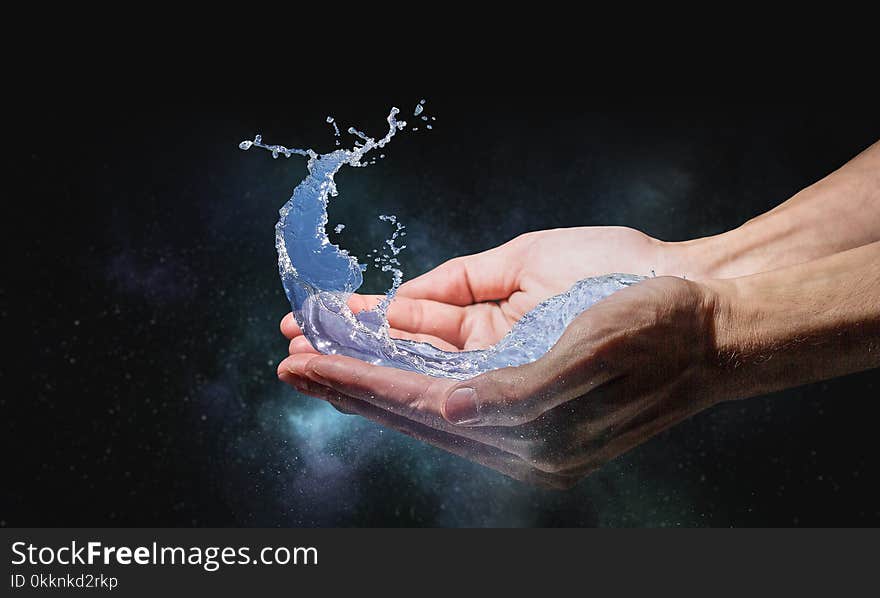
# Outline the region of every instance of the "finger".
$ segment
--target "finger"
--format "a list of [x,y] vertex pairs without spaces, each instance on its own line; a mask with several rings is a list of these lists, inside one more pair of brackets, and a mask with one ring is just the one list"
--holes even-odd
[[[634,391],[637,383],[634,381],[630,388],[621,388],[617,398],[619,402],[629,402],[634,408],[621,413],[596,461],[595,465],[600,466],[616,458],[664,431],[695,415],[706,408],[707,404],[701,401],[692,401],[682,402],[676,399],[682,391],[682,387],[673,384],[645,389],[643,385]],[[685,390],[685,396],[694,396],[698,390]]]
[[393,368],[377,367],[359,360],[340,356],[319,357],[316,362],[300,361],[291,364],[294,372],[327,385],[344,394],[362,399],[435,428],[442,428],[437,422],[438,417],[453,425],[474,427],[519,426],[564,403],[598,388],[620,375],[601,357],[599,338],[607,342],[610,337],[621,334],[618,311],[610,310],[610,317],[601,310],[588,310],[569,327],[554,347],[538,360],[530,364],[491,371],[464,382],[429,377]]
[[289,313],[283,317],[280,323],[280,328],[282,333],[286,338],[290,339],[303,334],[295,319],[292,313]]
[[557,489],[567,489],[573,484],[568,475],[559,476],[534,468],[516,454],[510,453],[501,448],[485,444],[473,439],[445,432],[392,413],[365,401],[350,398],[330,388],[293,373],[287,364],[309,363],[313,357],[301,356],[294,360],[289,358],[279,366],[279,378],[295,387],[299,392],[328,402],[341,413],[360,415],[375,422],[474,462],[490,468],[510,477],[524,482]]
[[331,389],[285,371],[284,376],[299,392],[330,403],[338,411],[346,415],[358,415],[378,424],[386,427],[488,468],[521,482],[562,490],[570,488],[577,479],[568,474],[555,474],[546,472],[531,466],[519,456],[490,445],[435,429],[391,413],[364,401],[349,398]]
[[573,484],[570,476],[552,474],[535,469],[519,457],[500,449],[474,440],[451,434],[394,414],[364,401],[347,397],[330,389],[313,383],[313,386],[307,386],[307,393],[326,400],[343,413],[359,415],[382,426],[389,428],[463,458],[494,470],[507,476],[524,482],[557,489],[567,489]]
[[[384,296],[352,294],[348,301],[349,307],[353,313],[357,313],[361,311],[375,308]],[[299,326],[292,312],[284,316],[280,323],[280,328],[283,335],[289,339],[304,335],[300,326]]]
[[278,368],[278,375],[279,379],[296,389],[299,393],[323,400],[331,404],[336,410],[348,415],[356,414],[345,407],[339,400],[339,394],[331,389],[314,382],[303,376],[298,375],[294,373],[282,362]]
[[[401,339],[430,344],[435,347],[446,351],[455,352],[460,350],[457,347],[439,338],[430,335],[422,334],[416,334],[391,328],[389,331],[390,337]],[[289,344],[289,354],[304,353],[318,354],[319,353],[305,336],[300,335],[293,338]]]
[[389,331],[390,336],[394,338],[424,343],[428,343],[438,349],[450,352],[457,352],[462,349],[452,344],[441,338],[429,334],[413,333],[402,330],[391,328]]
[[523,261],[522,257],[530,245],[529,236],[521,236],[503,245],[481,253],[456,258],[448,261],[428,272],[402,285],[397,292],[399,296],[420,299],[426,299],[463,306],[475,303],[506,298],[519,289],[519,277]]
[[531,451],[530,440],[518,428],[490,427],[465,427],[453,425],[444,418],[442,411],[448,388],[455,386],[456,380],[434,378],[394,368],[377,366],[352,358],[341,356],[319,356],[302,354],[288,357],[278,368],[289,368],[292,374],[300,378],[307,378],[324,385],[341,394],[367,402],[377,407],[413,420],[436,429],[483,443],[527,459]]
[[280,364],[277,373],[278,378],[282,381],[296,388],[297,383],[301,380],[306,378],[295,374],[287,368],[282,368]]
[[[460,307],[434,301],[418,300],[397,296],[388,308],[388,319],[391,326],[405,332],[430,335],[443,341],[444,347],[436,346],[445,350],[460,349],[463,343],[462,332],[466,312]],[[353,313],[373,309],[385,298],[381,295],[365,295],[353,294],[347,302]],[[303,334],[292,314],[288,313],[281,321],[281,330],[285,337],[292,339]],[[434,344],[431,340],[411,339]]]
[[304,336],[297,336],[292,339],[289,344],[289,354],[292,355],[298,353],[305,353],[318,354],[319,352],[313,347],[308,339]]
[[346,415],[359,415],[356,411],[351,410],[342,399],[343,397],[331,389],[314,382],[306,379],[298,385],[298,390],[302,393],[324,401],[330,404],[338,411]]
[[[558,488],[570,488],[579,478],[571,476],[570,472],[547,467],[533,458],[530,440],[513,428],[462,428],[449,424],[438,414],[416,416],[413,412],[402,407],[411,396],[411,392],[397,384],[397,396],[372,394],[374,389],[365,390],[368,381],[363,374],[347,366],[343,372],[333,372],[337,363],[348,366],[358,359],[322,357],[312,355],[298,355],[287,359],[279,367],[279,377],[293,386],[300,392],[329,402],[339,411],[349,414],[359,414],[414,436],[407,428],[424,427],[446,436],[448,441],[439,443],[428,439],[426,434],[414,435],[419,439],[441,447],[456,454],[504,472],[512,477]],[[512,473],[496,460],[487,461],[482,457],[493,452],[507,455],[506,465],[513,457],[523,471]],[[304,371],[321,371],[328,377],[333,376],[333,382],[325,381],[318,383],[305,377]],[[364,369],[385,373],[397,370],[364,364]],[[481,450],[464,452],[453,447],[466,447],[470,442]],[[338,390],[344,388],[359,395],[351,398]],[[360,379],[356,382],[344,380],[346,376]],[[330,366],[320,367],[322,361],[331,362]],[[512,430],[512,435],[506,432]]]
[[309,380],[309,377],[305,375],[304,368],[310,360],[318,357],[318,354],[310,353],[297,353],[289,356],[280,362],[277,369],[277,374],[280,379],[300,390],[297,386],[303,380]]
[[530,406],[541,403],[536,396],[545,395],[550,403],[552,390],[534,364],[492,371],[464,382],[448,379],[431,377],[395,368],[376,366],[357,359],[336,355],[310,355],[302,354],[289,357],[284,363],[297,375],[312,379],[348,396],[364,400],[391,412],[439,429],[451,423],[457,426],[516,426],[536,418],[539,414],[532,414]]
[[337,355],[309,355],[302,354],[289,357],[281,364],[296,375],[309,378],[345,395],[366,401],[390,412],[398,414],[423,424],[435,427],[448,425],[444,420],[440,411],[445,389],[454,386],[455,380],[435,378],[395,368],[375,366],[361,360]]
[[305,392],[306,385],[311,381],[307,377],[297,373],[293,370],[285,365],[284,361],[279,364],[277,371],[277,375],[280,380],[291,386],[300,392]]
[[559,475],[580,475],[585,476],[601,468],[606,464],[634,448],[646,442],[653,437],[693,415],[699,408],[692,411],[663,408],[659,403],[649,408],[642,407],[636,417],[631,418],[618,428],[614,429],[612,434],[601,442],[597,442],[595,448],[576,458],[569,461],[566,467],[554,471]]
[[286,368],[279,364],[278,375],[279,379],[293,387],[300,393],[306,395],[323,400],[331,404],[336,410],[348,415],[354,415],[355,413],[347,409],[345,405],[340,402],[340,395],[333,390],[312,381],[307,378],[297,375],[290,371]]
[[[448,390],[443,409],[444,417],[450,422],[464,426],[520,426],[565,403],[599,388],[620,376],[620,364],[613,368],[608,359],[607,347],[621,345],[614,340],[626,332],[619,322],[611,323],[601,309],[592,314],[588,309],[570,325],[556,344],[544,355],[534,362],[520,366],[494,370],[460,383]],[[620,315],[613,311],[614,320]]]
[[[464,344],[463,331],[466,313],[462,307],[436,301],[410,298],[397,295],[390,304],[387,314],[389,323],[392,327],[402,331],[418,334],[426,334],[443,340],[445,344],[460,348]],[[354,313],[364,310],[374,309],[385,297],[373,295],[353,295],[347,303]]]

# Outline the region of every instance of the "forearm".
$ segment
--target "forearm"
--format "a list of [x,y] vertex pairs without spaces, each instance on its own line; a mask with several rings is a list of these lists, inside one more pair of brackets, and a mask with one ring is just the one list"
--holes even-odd
[[703,282],[711,290],[715,326],[714,330],[721,398],[743,398],[864,370],[880,366],[880,241],[803,264],[737,279]]
[[867,149],[840,169],[800,192],[776,208],[749,221],[736,229],[719,235],[668,245],[678,264],[686,270],[680,274],[692,279],[737,277],[802,263],[880,240],[880,141]]

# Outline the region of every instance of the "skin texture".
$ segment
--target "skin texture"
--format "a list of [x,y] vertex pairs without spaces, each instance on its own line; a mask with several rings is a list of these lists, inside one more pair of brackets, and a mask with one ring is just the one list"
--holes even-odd
[[[554,487],[566,488],[611,459],[681,421],[721,401],[737,399],[880,366],[880,150],[877,143],[844,167],[770,212],[722,236],[682,243],[664,243],[632,229],[609,227],[563,229],[526,234],[488,252],[455,259],[403,285],[388,315],[395,336],[425,341],[447,350],[485,348],[498,341],[525,312],[584,277],[616,271],[658,276],[613,294],[579,316],[545,356],[531,364],[492,371],[467,381],[438,379],[340,356],[321,356],[313,350],[289,314],[282,322],[282,331],[290,340],[290,356],[279,365],[279,377],[303,392],[328,401],[344,412],[360,415],[522,480]],[[377,297],[354,296],[350,302],[354,311],[374,306]]]
[[691,273],[687,278],[734,278],[799,264],[858,247],[880,240],[880,143],[875,143],[841,168],[806,188],[775,208],[728,232],[715,236],[674,244],[682,270]]
[[[652,267],[658,275],[667,273],[660,265],[666,261],[664,244],[634,229],[619,227],[584,227],[535,232],[522,235],[501,246],[479,254],[453,259],[401,286],[388,314],[393,336],[428,342],[440,348],[453,351],[487,348],[502,338],[521,317],[543,300],[566,291],[578,280],[611,272],[622,272],[650,276]],[[349,303],[353,311],[374,307],[383,297],[355,295]],[[582,259],[583,255],[592,256],[588,262]],[[295,325],[291,318],[287,324]]]

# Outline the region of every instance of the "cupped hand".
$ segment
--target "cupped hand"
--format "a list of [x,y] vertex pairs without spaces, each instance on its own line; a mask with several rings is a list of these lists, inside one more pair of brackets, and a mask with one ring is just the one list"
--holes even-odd
[[500,340],[522,316],[543,300],[566,291],[576,282],[587,277],[611,273],[650,274],[651,269],[669,261],[668,256],[661,256],[664,244],[634,229],[618,227],[580,227],[527,233],[489,251],[453,259],[401,286],[398,294],[401,298],[424,302],[424,318],[403,318],[403,325],[417,325],[415,331],[434,335],[463,350],[487,348]]
[[[612,273],[681,275],[683,271],[677,247],[654,239],[634,229],[619,227],[579,227],[527,233],[488,251],[451,260],[401,286],[388,312],[392,336],[426,342],[448,351],[486,348],[498,342],[522,316],[542,301],[567,290],[576,282],[584,278]],[[282,323],[282,330],[292,341],[290,354],[311,349],[290,314]],[[349,304],[354,312],[374,307],[382,297],[353,295]]]
[[[397,369],[376,366],[348,357],[319,355],[309,350],[296,351],[279,366],[279,377],[306,392],[324,398],[344,411],[368,413],[376,419],[386,415],[442,434],[455,445],[467,443],[467,457],[479,462],[480,447],[493,456],[486,464],[519,479],[534,477],[552,480],[552,485],[568,485],[652,436],[720,400],[720,370],[714,338],[716,294],[708,285],[660,276],[614,293],[579,316],[547,354],[531,364],[496,370],[465,381],[434,378]],[[445,272],[455,287],[449,298],[478,300],[473,284],[463,285],[453,273],[468,266],[458,265]],[[517,465],[513,473],[497,465],[499,454]],[[518,287],[544,288],[536,279]]]

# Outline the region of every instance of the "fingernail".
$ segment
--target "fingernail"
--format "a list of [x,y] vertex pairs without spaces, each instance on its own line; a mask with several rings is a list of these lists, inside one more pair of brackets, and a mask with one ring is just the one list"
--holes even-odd
[[445,416],[451,422],[457,424],[464,424],[475,423],[478,419],[478,411],[476,399],[476,391],[471,388],[460,388],[451,393],[447,399],[445,405]]

